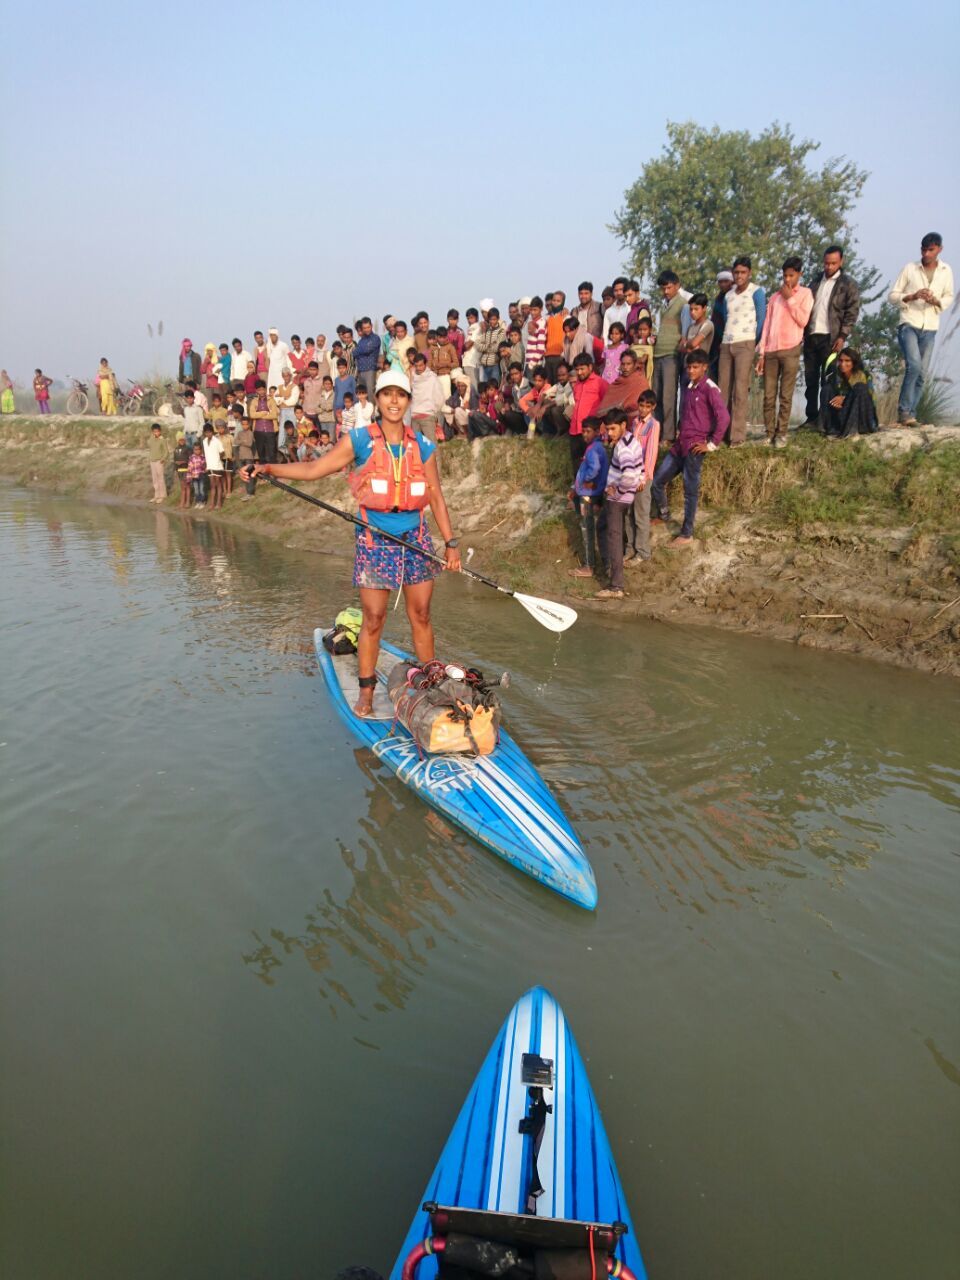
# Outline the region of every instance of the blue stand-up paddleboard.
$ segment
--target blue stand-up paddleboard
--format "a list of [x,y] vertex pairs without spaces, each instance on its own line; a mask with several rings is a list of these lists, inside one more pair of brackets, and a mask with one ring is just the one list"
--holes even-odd
[[491,754],[475,758],[463,755],[423,755],[407,728],[395,722],[394,708],[386,692],[386,678],[397,661],[414,661],[393,645],[382,643],[372,716],[359,718],[352,710],[358,694],[356,654],[332,656],[322,644],[323,631],[318,628],[314,635],[317,659],[337,709],[355,733],[393,773],[432,807],[512,865],[577,904],[592,910],[597,904],[597,889],[593,872],[577,836],[539,774],[508,734],[501,730],[499,742]]
[[490,1049],[426,1187],[423,1207],[417,1212],[389,1280],[433,1280],[442,1274],[515,1275],[561,1278],[618,1276],[644,1278],[646,1274],[612,1153],[582,1059],[560,1006],[546,990],[534,987],[516,1003]]

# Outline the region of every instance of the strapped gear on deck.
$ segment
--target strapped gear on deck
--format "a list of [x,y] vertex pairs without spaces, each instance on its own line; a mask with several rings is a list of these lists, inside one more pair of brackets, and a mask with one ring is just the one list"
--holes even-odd
[[547,1103],[544,1097],[544,1089],[554,1090],[554,1062],[534,1054],[526,1053],[522,1055],[521,1070],[523,1083],[528,1086],[529,1109],[519,1122],[519,1133],[533,1137],[533,1154],[529,1185],[525,1207],[528,1214],[535,1215],[537,1211],[537,1199],[545,1192],[539,1173],[538,1159],[547,1124],[547,1117],[553,1113],[553,1105]]
[[452,666],[434,660],[417,667],[399,662],[389,675],[387,689],[396,711],[396,719],[408,729],[420,749],[431,754],[467,753],[477,756],[490,754],[498,743],[501,714],[499,699],[492,687],[493,682],[486,682],[479,671]]
[[617,1255],[627,1228],[623,1222],[606,1223],[530,1217],[526,1215],[448,1206],[428,1202],[422,1207],[430,1215],[430,1235],[414,1246],[402,1265],[401,1280],[415,1280],[420,1263],[427,1257],[436,1256],[440,1280],[474,1280],[475,1276],[491,1280],[512,1280],[516,1277],[528,1277],[532,1280],[604,1280],[608,1275],[617,1280],[637,1280],[632,1272]]

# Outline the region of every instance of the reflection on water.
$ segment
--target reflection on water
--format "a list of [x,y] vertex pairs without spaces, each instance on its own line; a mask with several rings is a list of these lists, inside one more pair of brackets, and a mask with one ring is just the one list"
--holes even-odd
[[[506,1007],[534,981],[556,989],[585,1048],[654,1274],[709,1274],[717,1257],[737,1257],[743,1274],[829,1275],[842,1255],[845,1278],[944,1273],[943,1260],[956,1255],[956,1162],[949,1122],[960,1102],[960,1029],[956,1020],[960,721],[954,684],[730,635],[585,617],[558,641],[483,588],[445,579],[437,596],[438,628],[450,656],[515,674],[505,709],[510,726],[570,815],[594,863],[601,899],[596,915],[575,910],[448,827],[351,738],[317,679],[311,632],[351,599],[349,561],[290,552],[204,519],[0,491],[1,802],[6,836],[0,856],[0,1016],[17,1034],[0,1036],[0,1175],[10,1192],[0,1204],[0,1274],[41,1279],[81,1274],[311,1274],[329,1242],[364,1239],[365,1257],[334,1256],[386,1267],[455,1109]],[[371,1224],[362,1204],[375,1168],[382,1221]]]
[[335,1016],[338,1001],[356,1009],[359,999],[345,976],[360,974],[373,980],[377,996],[370,1007],[379,1012],[403,1008],[441,936],[449,936],[458,901],[469,896],[462,879],[470,860],[464,849],[464,839],[429,809],[423,817],[435,836],[415,852],[397,843],[402,786],[365,747],[353,751],[358,770],[371,785],[365,793],[369,808],[359,824],[364,834],[354,849],[337,840],[337,853],[348,873],[349,890],[343,902],[330,890],[306,915],[303,930],[294,935],[279,927],[271,928],[266,938],[255,932],[256,947],[242,958],[266,985],[274,986],[285,959],[299,955],[322,980],[317,989]]

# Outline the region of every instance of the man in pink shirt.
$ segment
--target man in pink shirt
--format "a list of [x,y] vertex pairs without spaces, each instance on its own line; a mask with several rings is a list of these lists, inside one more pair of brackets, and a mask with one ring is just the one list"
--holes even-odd
[[810,289],[800,284],[802,261],[798,256],[786,258],[782,268],[783,283],[779,291],[770,298],[758,347],[757,375],[764,379],[764,419],[768,441],[773,447],[784,447],[787,442],[787,430],[803,344],[804,331],[813,307],[813,295]]

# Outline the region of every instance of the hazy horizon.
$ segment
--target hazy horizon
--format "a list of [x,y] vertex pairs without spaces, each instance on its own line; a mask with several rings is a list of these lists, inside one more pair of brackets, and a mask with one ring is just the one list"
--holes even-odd
[[[78,10],[53,0],[41,25],[22,9],[7,13],[8,47],[30,51],[9,61],[1,88],[4,182],[0,203],[4,303],[0,317],[0,364],[24,385],[38,365],[56,379],[92,377],[103,354],[122,379],[155,371],[174,376],[180,340],[189,335],[197,348],[276,325],[283,335],[326,332],[362,313],[463,310],[488,295],[501,306],[524,293],[574,288],[585,275],[599,288],[621,270],[623,253],[607,226],[645,161],[662,151],[667,119],[759,132],[775,120],[822,144],[811,163],[844,154],[872,173],[853,220],[859,254],[889,283],[931,228],[944,234],[944,260],[960,267],[957,164],[944,158],[940,137],[955,138],[960,109],[952,83],[958,16],[944,4],[925,11],[923,71],[905,65],[902,10],[888,1],[837,8],[817,1],[795,16],[746,3],[735,17],[697,2],[661,32],[646,11],[593,24],[572,3],[534,3],[468,29],[438,5],[401,15],[387,5],[368,5],[361,28],[350,11],[241,3],[204,23],[182,2],[140,16],[111,0]],[[623,68],[609,72],[619,23],[636,37]],[[732,39],[729,59],[714,53],[725,29]],[[148,338],[147,325],[163,320],[163,341]]]

